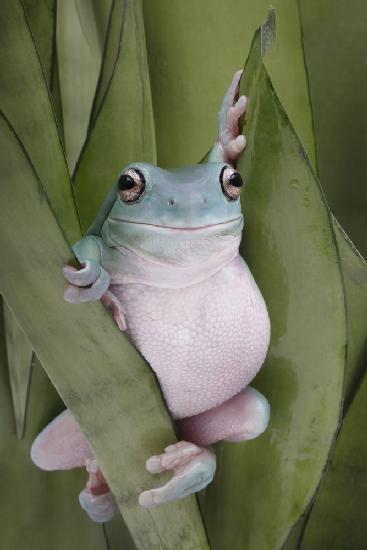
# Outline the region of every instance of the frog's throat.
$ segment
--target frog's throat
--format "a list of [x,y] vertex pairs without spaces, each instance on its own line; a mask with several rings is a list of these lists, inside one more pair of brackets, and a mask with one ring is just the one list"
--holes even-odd
[[[109,272],[112,284],[138,283],[161,288],[183,288],[206,280],[227,265],[237,256],[241,238],[241,232],[243,225],[242,217],[234,223],[229,223],[227,229],[223,228],[223,235],[218,236],[219,247],[196,261],[188,265],[172,263],[156,258],[148,257],[139,251],[133,249],[128,245],[117,243],[109,234],[108,246],[103,248],[102,255],[102,265]],[[210,232],[214,231],[214,225],[213,229],[209,228]],[[203,232],[207,236],[207,231]]]

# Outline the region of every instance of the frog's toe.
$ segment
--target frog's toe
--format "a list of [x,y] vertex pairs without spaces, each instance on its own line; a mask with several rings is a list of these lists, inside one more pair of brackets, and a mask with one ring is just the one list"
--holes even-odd
[[243,69],[236,71],[233,77],[231,84],[226,93],[223,99],[219,116],[227,112],[229,108],[233,105],[238,94],[239,87],[240,81],[243,73]]
[[91,284],[95,282],[98,278],[101,270],[100,265],[97,261],[93,260],[88,260],[82,263],[83,266],[82,269],[77,269],[69,265],[65,265],[63,269],[63,273],[65,277],[71,284],[79,286],[86,286]]
[[125,331],[127,328],[126,322],[124,314],[120,300],[110,291],[104,293],[101,299],[102,302],[112,313],[115,321],[121,331]]
[[114,516],[119,512],[118,507],[112,493],[111,492],[95,495],[86,489],[83,489],[79,495],[79,501],[81,506],[87,513],[92,521],[99,523],[103,523],[112,520]]
[[147,470],[152,473],[159,473],[166,470],[173,470],[174,474],[170,481],[163,486],[158,488],[142,492],[139,497],[139,502],[141,506],[148,508],[171,501],[183,498],[204,488],[212,481],[216,467],[216,458],[214,453],[209,449],[205,448],[201,448],[191,443],[185,442],[180,442],[166,448],[164,454],[151,457],[147,462]]
[[110,282],[110,278],[108,273],[102,268],[100,268],[100,274],[96,281],[89,287],[80,287],[72,284],[68,286],[65,290],[64,294],[64,298],[67,302],[74,303],[79,303],[91,301],[96,301],[100,299],[107,290],[109,286]]

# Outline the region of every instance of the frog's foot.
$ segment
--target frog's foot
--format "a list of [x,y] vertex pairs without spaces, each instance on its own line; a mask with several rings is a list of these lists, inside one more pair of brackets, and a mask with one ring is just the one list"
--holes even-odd
[[104,293],[101,299],[102,302],[112,313],[115,321],[121,331],[125,331],[127,328],[124,314],[122,308],[121,302],[119,300],[110,290]]
[[239,93],[239,84],[243,71],[241,70],[235,73],[233,80],[223,100],[221,108],[218,114],[218,135],[217,140],[209,156],[209,162],[226,162],[235,166],[241,153],[244,149],[246,145],[246,140],[239,130],[239,120],[246,110],[247,104],[247,100],[246,96],[242,96],[238,97]]
[[94,522],[103,523],[109,521],[117,514],[119,510],[113,495],[95,459],[87,459],[85,465],[87,471],[89,476],[86,486],[79,495],[79,501],[82,508],[87,512],[89,516]]
[[64,293],[65,300],[71,303],[79,303],[99,300],[108,289],[110,282],[109,274],[100,266],[99,262],[92,260],[87,260],[82,264],[83,268],[79,270],[67,265],[63,269],[64,276],[71,284],[67,287]]
[[172,470],[174,474],[170,481],[162,487],[142,492],[139,497],[139,502],[141,506],[148,508],[171,501],[183,498],[204,488],[212,481],[216,467],[216,458],[214,453],[209,449],[199,447],[191,443],[185,441],[181,441],[165,448],[165,453],[151,457],[147,460],[146,467],[150,473],[160,473],[164,471]]

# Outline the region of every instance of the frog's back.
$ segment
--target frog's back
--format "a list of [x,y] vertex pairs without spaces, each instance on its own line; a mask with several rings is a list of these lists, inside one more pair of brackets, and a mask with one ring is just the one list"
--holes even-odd
[[246,264],[240,256],[236,256],[230,263],[204,281],[181,289],[166,289],[140,284],[128,284],[114,285],[109,289],[120,298],[127,323],[128,335],[156,372],[169,408],[175,419],[195,415],[220,404],[247,386],[260,368],[265,358],[270,338],[270,324],[265,302]]

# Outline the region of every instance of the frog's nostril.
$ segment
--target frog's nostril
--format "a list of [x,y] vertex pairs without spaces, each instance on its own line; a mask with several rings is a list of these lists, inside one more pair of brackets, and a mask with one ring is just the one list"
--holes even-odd
[[168,200],[168,204],[171,206],[175,204],[175,200],[172,198],[171,198]]

